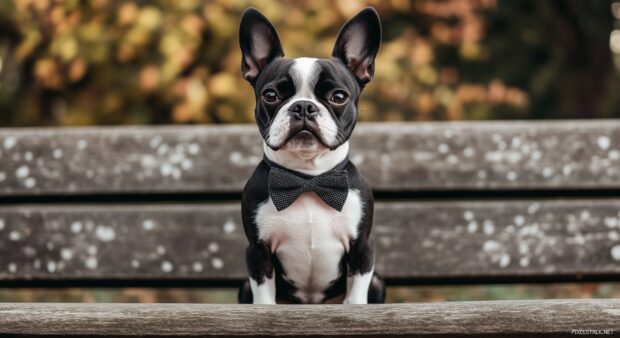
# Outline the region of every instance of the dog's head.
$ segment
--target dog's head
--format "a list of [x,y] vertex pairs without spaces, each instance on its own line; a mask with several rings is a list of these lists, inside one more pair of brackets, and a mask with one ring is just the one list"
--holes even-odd
[[334,150],[348,140],[355,126],[358,114],[357,107],[360,94],[363,88],[373,77],[375,56],[379,48],[381,37],[381,30],[379,18],[375,10],[371,8],[364,9],[347,22],[342,28],[334,46],[331,59],[302,58],[290,59],[285,58],[276,30],[266,17],[252,7],[244,12],[241,20],[239,38],[242,55],[242,74],[254,87],[256,102],[255,116],[257,124],[267,146],[274,150],[304,151],[325,149]]

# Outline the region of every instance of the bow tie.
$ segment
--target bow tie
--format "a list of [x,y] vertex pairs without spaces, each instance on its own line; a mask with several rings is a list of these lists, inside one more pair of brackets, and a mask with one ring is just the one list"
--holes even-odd
[[333,169],[317,176],[313,176],[300,173],[284,168],[272,162],[265,158],[265,162],[271,167],[269,172],[268,185],[268,192],[275,206],[278,211],[284,210],[297,200],[298,197],[305,192],[315,192],[324,202],[337,211],[341,211],[348,195],[349,185],[347,171],[342,169],[349,163],[347,158]]

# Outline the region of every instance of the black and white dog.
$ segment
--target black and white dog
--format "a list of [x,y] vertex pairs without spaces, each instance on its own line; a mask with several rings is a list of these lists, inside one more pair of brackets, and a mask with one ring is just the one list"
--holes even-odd
[[242,74],[254,88],[256,101],[255,119],[264,141],[264,159],[257,167],[244,189],[242,200],[242,218],[249,243],[246,256],[249,279],[239,291],[239,303],[271,304],[280,303],[342,303],[349,304],[382,303],[385,297],[384,283],[374,272],[374,253],[371,231],[373,215],[373,196],[370,188],[356,168],[348,159],[349,139],[356,124],[358,99],[363,88],[373,77],[375,57],[380,45],[381,31],[379,17],[373,8],[365,8],[343,26],[334,46],[331,59],[301,58],[285,59],[276,29],[257,9],[249,8],[242,15],[239,37],[242,54]]

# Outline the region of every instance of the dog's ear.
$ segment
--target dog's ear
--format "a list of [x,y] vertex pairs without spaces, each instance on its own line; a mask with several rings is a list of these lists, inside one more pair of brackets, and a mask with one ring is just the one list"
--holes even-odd
[[378,14],[373,8],[368,7],[358,13],[343,26],[339,34],[332,52],[332,56],[341,60],[354,75],[362,87],[372,79],[374,74],[374,61],[380,45],[381,39],[381,26]]
[[239,41],[242,54],[242,72],[245,79],[253,84],[260,72],[264,70],[268,64],[278,57],[283,57],[284,55],[277,32],[267,18],[254,8],[249,8],[244,11],[241,19],[239,33]]

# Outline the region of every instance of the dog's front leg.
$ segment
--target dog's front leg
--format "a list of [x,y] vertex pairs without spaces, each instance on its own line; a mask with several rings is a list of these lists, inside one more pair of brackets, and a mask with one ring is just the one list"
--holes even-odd
[[276,292],[274,271],[272,261],[272,252],[264,243],[250,244],[246,250],[246,260],[248,268],[249,277],[253,300],[253,304],[276,304]]
[[374,273],[374,251],[371,243],[365,240],[359,241],[351,241],[351,248],[348,257],[347,291],[343,304],[368,304],[368,294],[370,286]]

